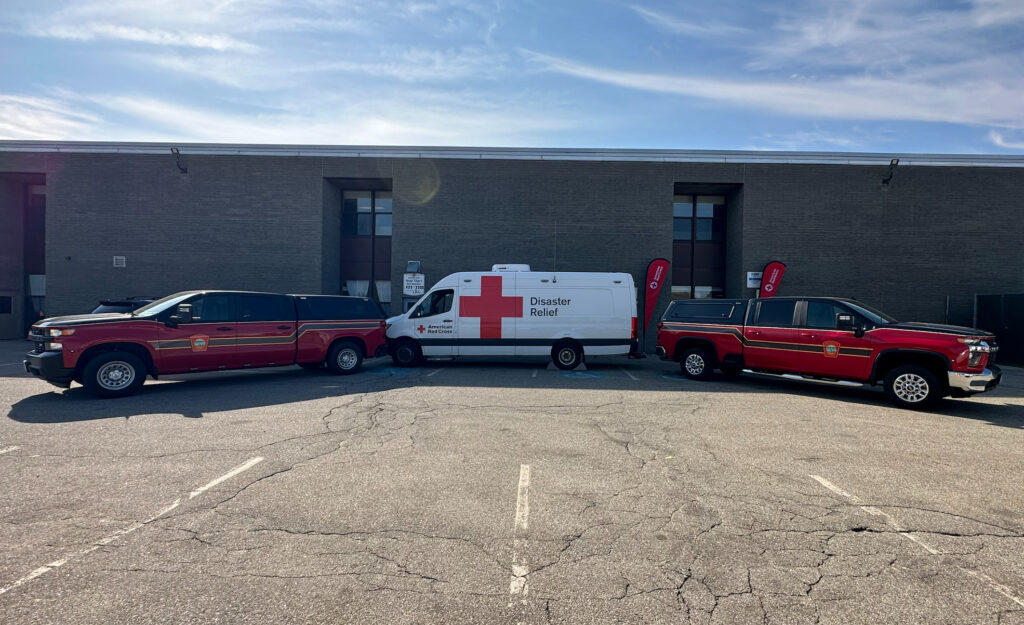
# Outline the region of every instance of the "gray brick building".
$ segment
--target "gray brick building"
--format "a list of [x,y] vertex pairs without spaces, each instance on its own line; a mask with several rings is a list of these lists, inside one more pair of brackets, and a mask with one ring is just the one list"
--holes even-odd
[[[402,278],[408,260],[420,261],[428,286],[450,272],[487,269],[494,263],[529,263],[534,269],[570,271],[629,271],[641,285],[648,261],[660,257],[673,261],[672,288],[663,290],[656,316],[672,297],[753,295],[745,276],[775,259],[788,264],[781,293],[851,296],[905,319],[971,324],[975,293],[1024,293],[1024,156],[521,149],[194,145],[6,141],[0,149],[0,339],[21,336],[25,324],[42,308],[47,316],[91,310],[100,298],[130,295],[160,295],[198,287],[295,292],[365,294],[373,289],[394,313],[403,309]],[[45,299],[32,298],[29,275],[46,275]]]

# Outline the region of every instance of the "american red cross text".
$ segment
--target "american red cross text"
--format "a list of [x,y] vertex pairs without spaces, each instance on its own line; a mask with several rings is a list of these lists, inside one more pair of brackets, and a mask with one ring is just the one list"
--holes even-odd
[[459,317],[480,317],[480,338],[502,339],[502,319],[508,317],[523,317],[523,298],[515,296],[502,296],[502,276],[482,276],[481,281],[481,296],[460,296]]

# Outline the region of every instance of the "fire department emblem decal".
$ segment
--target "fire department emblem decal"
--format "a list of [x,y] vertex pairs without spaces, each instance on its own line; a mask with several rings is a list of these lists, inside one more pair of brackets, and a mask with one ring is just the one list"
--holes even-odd
[[194,352],[204,352],[207,350],[209,343],[209,336],[205,335],[194,335],[190,337],[191,350]]
[[823,343],[823,353],[826,358],[837,358],[839,354],[840,348],[840,343],[835,341],[827,341]]

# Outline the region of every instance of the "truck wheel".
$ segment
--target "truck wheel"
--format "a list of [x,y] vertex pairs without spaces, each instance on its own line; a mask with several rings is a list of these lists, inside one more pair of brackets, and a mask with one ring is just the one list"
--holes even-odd
[[137,392],[143,385],[146,375],[146,368],[143,362],[136,356],[128,352],[106,352],[97,355],[88,361],[82,371],[82,383],[87,391],[94,396],[108,398],[126,396]]
[[918,365],[905,365],[894,369],[887,374],[884,380],[884,390],[891,402],[900,407],[912,409],[923,409],[934,405],[942,397],[942,390],[936,375],[926,368]]
[[342,375],[352,374],[358,371],[361,367],[363,357],[362,350],[356,345],[350,342],[337,342],[330,349],[326,361],[328,370],[332,373]]
[[706,349],[698,347],[694,347],[686,350],[683,354],[680,363],[682,374],[686,377],[693,380],[706,380],[710,378],[713,372],[712,366],[712,361]]
[[392,354],[393,361],[396,366],[403,367],[412,367],[420,364],[423,358],[421,349],[417,342],[411,339],[403,338],[398,341],[393,349]]
[[555,345],[552,350],[551,357],[556,367],[565,370],[572,370],[577,368],[584,360],[584,355],[582,347],[577,343],[573,341],[567,341]]

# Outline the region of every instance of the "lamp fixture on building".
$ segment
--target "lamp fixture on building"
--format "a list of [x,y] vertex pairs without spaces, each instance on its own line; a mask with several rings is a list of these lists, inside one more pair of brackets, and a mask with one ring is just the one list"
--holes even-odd
[[184,174],[188,173],[188,168],[181,165],[179,148],[175,147],[170,148],[171,153],[175,156],[176,165],[180,172],[180,173]]
[[893,158],[890,163],[888,173],[886,177],[882,179],[882,184],[889,184],[893,177],[895,169],[899,162],[899,158]]

